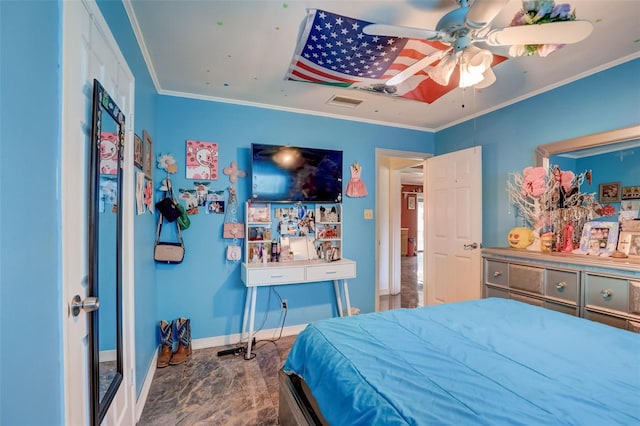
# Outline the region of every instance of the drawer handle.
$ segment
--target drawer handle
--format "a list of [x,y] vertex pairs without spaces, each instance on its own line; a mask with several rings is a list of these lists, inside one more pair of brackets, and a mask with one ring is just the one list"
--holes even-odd
[[326,274],[328,275],[332,274],[336,274],[338,272],[336,271],[327,271]]
[[269,277],[273,279],[277,278],[281,278],[284,276],[281,274],[279,275],[272,275]]
[[494,277],[500,277],[502,274],[502,272],[500,271],[495,271],[493,274]]
[[561,291],[566,287],[566,283],[564,282],[557,282],[555,286],[557,290]]
[[603,289],[600,293],[604,300],[605,299],[609,299],[612,297],[613,293],[611,289]]

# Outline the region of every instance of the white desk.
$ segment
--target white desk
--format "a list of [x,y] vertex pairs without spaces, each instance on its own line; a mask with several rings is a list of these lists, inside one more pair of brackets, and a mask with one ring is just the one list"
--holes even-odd
[[252,341],[254,334],[254,326],[256,303],[257,288],[261,286],[268,286],[294,284],[300,284],[325,281],[333,281],[339,315],[344,316],[339,282],[341,281],[346,305],[346,315],[351,316],[351,310],[347,280],[356,277],[356,262],[348,259],[343,259],[329,263],[317,260],[265,263],[242,263],[241,277],[247,288],[247,293],[245,305],[241,338],[244,340],[245,335],[248,331],[247,340],[248,344],[245,359],[251,358]]

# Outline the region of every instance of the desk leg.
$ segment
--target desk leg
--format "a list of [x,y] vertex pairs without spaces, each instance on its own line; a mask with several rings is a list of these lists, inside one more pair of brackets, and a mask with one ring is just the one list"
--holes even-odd
[[340,289],[338,284],[338,280],[334,280],[334,288],[336,296],[337,305],[338,311],[339,316],[343,316],[342,303],[340,292]]
[[345,300],[347,311],[347,316],[351,316],[351,309],[349,293],[348,284],[346,280],[343,280],[343,288]]
[[245,359],[251,359],[252,343],[254,332],[254,324],[256,304],[257,287],[249,287],[249,293],[247,299],[251,298],[250,304],[249,325],[249,332],[247,346],[247,350],[245,354]]
[[245,305],[242,326],[241,338],[240,340],[241,342],[245,341],[245,333],[247,332],[248,326],[248,321],[251,305],[250,307],[251,293],[251,287],[247,287]]

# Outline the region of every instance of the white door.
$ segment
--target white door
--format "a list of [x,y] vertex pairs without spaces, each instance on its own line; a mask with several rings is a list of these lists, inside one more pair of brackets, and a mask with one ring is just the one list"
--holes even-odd
[[132,275],[131,246],[132,226],[131,211],[133,184],[130,174],[133,116],[127,112],[133,111],[133,78],[97,6],[93,1],[62,2],[62,71],[61,184],[62,268],[64,312],[63,316],[65,420],[68,425],[90,425],[89,393],[88,330],[88,314],[82,312],[75,318],[68,312],[68,304],[76,294],[85,299],[87,295],[87,195],[88,145],[91,123],[91,103],[94,78],[98,79],[123,110],[127,120],[125,158],[124,202],[123,281],[123,360],[124,368],[123,381],[110,409],[105,418],[104,424],[134,424],[135,385],[132,372],[133,352],[131,290]]
[[426,257],[425,262],[426,292],[425,299],[429,305],[481,298],[481,252],[480,247],[482,239],[482,165],[481,146],[467,149],[430,158],[425,162],[426,214]]

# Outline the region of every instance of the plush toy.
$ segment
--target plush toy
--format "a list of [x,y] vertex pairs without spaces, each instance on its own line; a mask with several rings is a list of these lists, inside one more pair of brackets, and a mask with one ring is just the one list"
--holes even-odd
[[531,245],[534,241],[534,235],[532,230],[524,227],[516,227],[509,231],[508,241],[510,246],[514,248],[525,248]]

